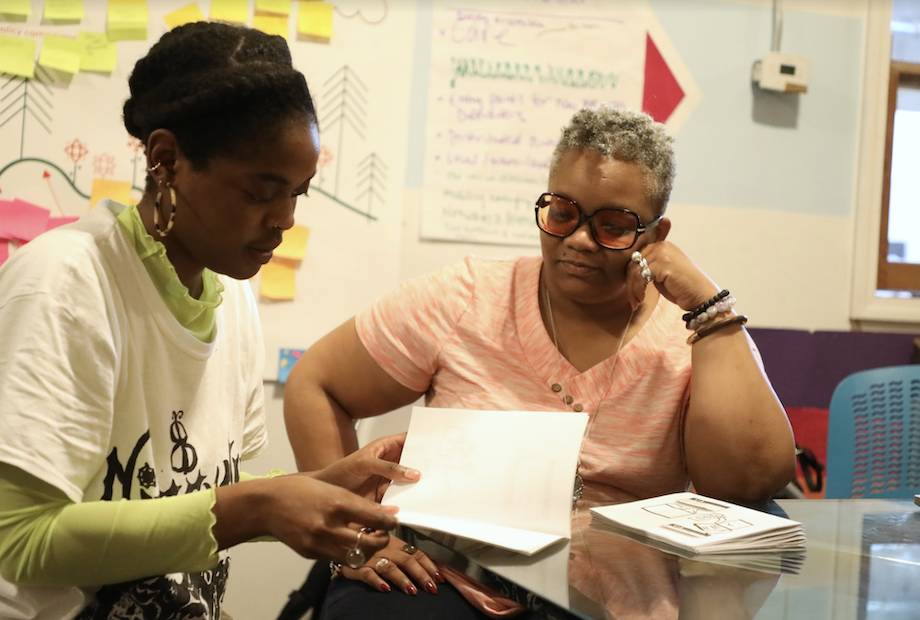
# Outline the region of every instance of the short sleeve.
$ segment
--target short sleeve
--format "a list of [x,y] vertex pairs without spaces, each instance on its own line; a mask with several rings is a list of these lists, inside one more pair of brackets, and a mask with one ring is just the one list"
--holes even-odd
[[444,343],[454,332],[459,321],[470,306],[474,291],[474,281],[470,258],[462,262],[434,274],[410,280],[393,293],[387,295],[356,316],[356,326],[359,338],[371,356],[381,368],[402,385],[417,392],[427,391],[438,366],[438,357]]
[[242,460],[249,460],[256,457],[268,443],[265,420],[264,393],[264,382],[265,348],[256,300],[248,283],[244,282],[233,283],[240,288],[242,298],[240,303],[242,324],[247,326],[246,331],[248,356],[253,362],[246,378],[248,382],[247,397],[243,428],[243,443],[241,456]]
[[107,296],[93,261],[70,256],[62,260],[40,249],[0,271],[0,423],[0,461],[16,466],[62,491],[73,501],[82,501],[82,492],[104,461],[111,432],[118,356]]

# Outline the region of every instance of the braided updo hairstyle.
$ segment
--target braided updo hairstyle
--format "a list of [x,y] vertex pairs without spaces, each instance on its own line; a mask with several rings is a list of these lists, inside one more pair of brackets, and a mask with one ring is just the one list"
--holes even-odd
[[291,55],[284,38],[249,28],[209,22],[195,22],[169,30],[136,64],[129,79],[130,96],[123,107],[124,123],[128,133],[146,145],[149,136],[155,129],[168,129],[175,135],[182,151],[194,167],[202,169],[213,155],[241,153],[244,145],[252,140],[270,141],[282,123],[296,118],[316,123],[314,105],[304,76],[293,67]]

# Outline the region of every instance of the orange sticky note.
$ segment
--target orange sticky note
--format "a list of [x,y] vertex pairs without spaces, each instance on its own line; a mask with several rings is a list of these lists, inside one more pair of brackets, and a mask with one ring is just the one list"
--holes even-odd
[[288,301],[295,299],[296,288],[295,284],[296,274],[295,263],[274,259],[260,269],[260,298],[275,301]]
[[303,259],[305,255],[310,231],[307,227],[296,225],[283,233],[283,242],[275,249],[274,256],[279,258],[298,261]]
[[266,15],[258,15],[254,15],[252,27],[261,31],[267,34],[276,35],[287,38],[289,30],[288,25],[288,19],[286,16]]
[[333,23],[333,4],[320,0],[301,0],[299,4],[298,17],[298,33],[300,37],[327,42],[331,39]]
[[164,16],[164,20],[170,29],[189,23],[205,20],[204,16],[197,4],[192,3],[169,13]]
[[94,208],[102,199],[109,199],[123,205],[130,205],[134,203],[131,192],[132,188],[130,182],[98,178],[93,180],[90,201],[90,209]]

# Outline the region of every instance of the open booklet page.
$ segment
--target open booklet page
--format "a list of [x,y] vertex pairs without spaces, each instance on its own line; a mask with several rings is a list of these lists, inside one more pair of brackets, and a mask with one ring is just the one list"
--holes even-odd
[[400,507],[398,518],[404,524],[430,528],[530,555],[557,541],[571,537],[570,511],[578,456],[588,414],[566,412],[484,411],[414,407],[400,463],[422,471],[421,480],[414,484],[392,484],[381,503]]
[[805,537],[800,523],[777,516],[688,492],[684,492],[616,505],[592,508],[592,526],[636,533],[697,554],[735,554],[768,553],[805,549]]

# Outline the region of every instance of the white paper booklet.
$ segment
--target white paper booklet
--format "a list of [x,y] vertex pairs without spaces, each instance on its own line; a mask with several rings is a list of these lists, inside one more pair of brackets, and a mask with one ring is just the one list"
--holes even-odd
[[529,555],[571,535],[570,511],[579,451],[587,422],[587,414],[567,412],[483,411],[414,407],[400,463],[422,471],[421,481],[414,484],[391,484],[383,499],[382,504],[399,506],[398,518],[401,523],[433,529]]
[[805,534],[799,522],[688,492],[684,492],[621,504],[592,508],[592,526],[616,531],[621,530],[648,537],[694,554],[710,554],[731,555],[801,551],[805,548]]

